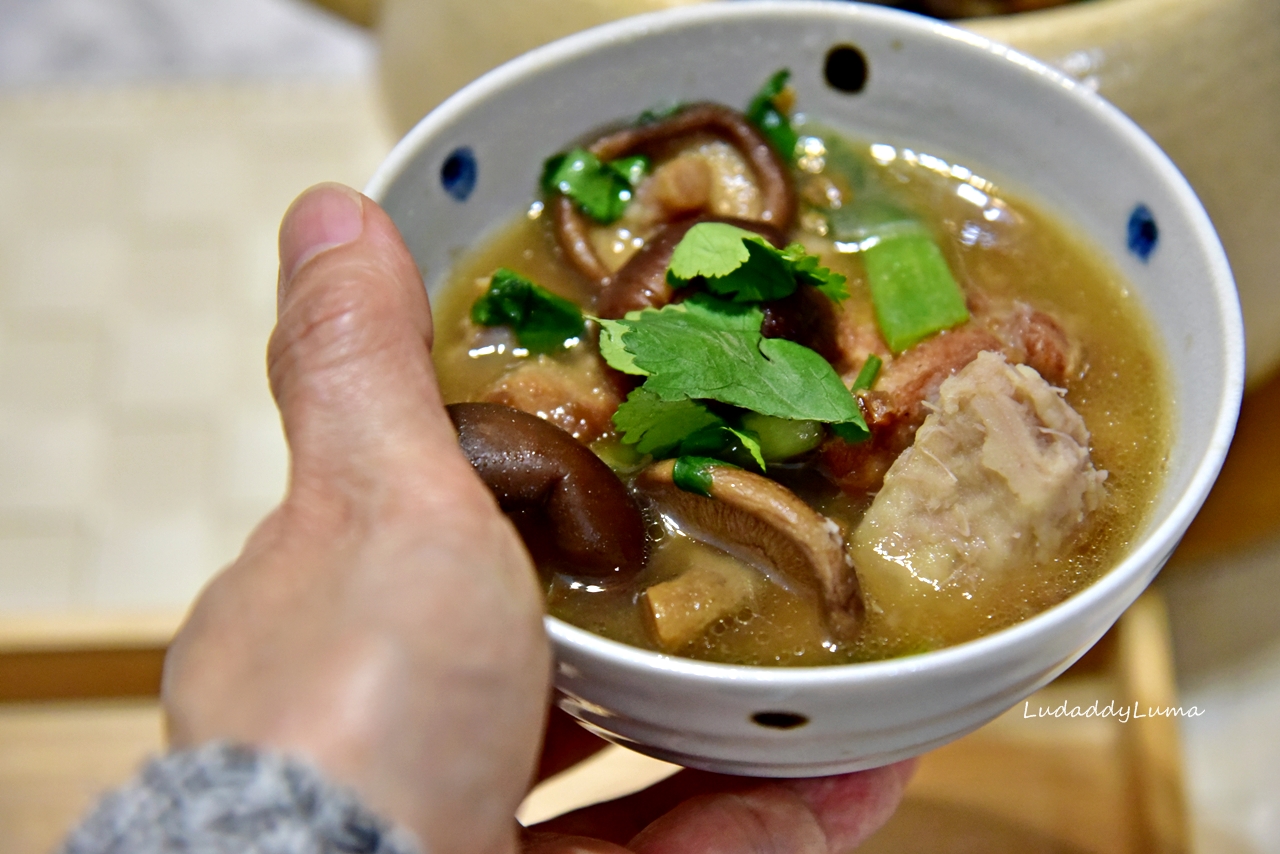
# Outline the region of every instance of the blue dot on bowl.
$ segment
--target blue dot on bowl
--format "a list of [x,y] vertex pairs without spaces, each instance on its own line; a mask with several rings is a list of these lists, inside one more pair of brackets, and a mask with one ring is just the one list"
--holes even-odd
[[443,189],[457,201],[466,201],[475,188],[478,170],[475,155],[469,147],[464,146],[456,149],[447,157],[441,167],[440,176]]
[[1142,261],[1146,262],[1158,244],[1159,236],[1159,230],[1153,214],[1145,204],[1137,204],[1129,217],[1127,228],[1127,245],[1130,251]]

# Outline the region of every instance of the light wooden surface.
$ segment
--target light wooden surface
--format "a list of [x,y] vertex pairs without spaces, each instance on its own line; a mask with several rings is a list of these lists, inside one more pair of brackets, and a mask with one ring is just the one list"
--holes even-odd
[[[1117,760],[1119,736],[1114,726],[1023,720],[1021,706],[984,729],[924,757],[901,810],[863,850],[874,854],[926,850],[940,854],[967,852],[1083,852],[1113,854],[1146,850],[1130,846],[1132,827],[1127,813],[1124,768]],[[127,778],[142,759],[162,747],[160,716],[155,702],[44,704],[0,710],[0,833],[10,854],[36,854],[47,850],[103,790]],[[612,748],[533,792],[521,811],[521,819],[531,823],[588,803],[620,796],[657,782],[677,769],[620,748]],[[1032,708],[1113,696],[1106,680],[1088,678],[1035,695]]]
[[153,648],[166,647],[181,622],[184,614],[176,609],[130,613],[119,613],[92,611],[47,615],[11,615],[0,619],[0,655],[18,652]]
[[135,697],[153,697],[158,693],[165,649],[181,621],[182,614],[176,610],[127,614],[88,613],[45,617],[12,617],[0,620],[0,702],[45,700]]
[[[1029,854],[1184,854],[1188,849],[1177,720],[1159,717],[1132,719],[1052,716],[1052,710],[1131,705],[1144,709],[1176,706],[1167,627],[1159,594],[1148,593],[1124,616],[1116,631],[1071,672],[979,731],[923,757],[900,810],[862,850],[876,854],[923,851],[933,854]],[[43,854],[103,791],[127,779],[146,756],[162,750],[162,721],[157,703],[151,699],[0,704],[0,838],[5,854]],[[618,747],[609,750],[538,787],[524,803],[519,817],[528,824],[653,784],[677,769]]]
[[1142,852],[1163,852],[1181,854],[1188,850],[1187,819],[1178,719],[1158,712],[1179,707],[1167,614],[1162,599],[1152,593],[1139,599],[1116,628],[1117,649],[1115,675],[1118,691],[1127,705],[1149,711],[1149,717],[1120,729],[1130,806],[1133,816],[1134,850]]
[[[1185,854],[1189,849],[1177,719],[1150,716],[1150,710],[1177,706],[1167,622],[1159,593],[1149,591],[1124,615],[1116,629],[1067,674],[980,730],[922,757],[899,812],[860,850],[874,854],[1016,854]],[[653,783],[674,772],[675,767],[613,747],[604,754],[543,784],[530,795],[519,816],[528,824],[588,803],[609,799]],[[1054,711],[1109,707],[1143,710],[1145,717],[1055,716]]]
[[1248,394],[1244,399],[1236,432],[1220,475],[1203,507],[1195,519],[1170,563],[1169,570],[1175,572],[1204,562],[1206,558],[1230,553],[1280,533],[1280,452],[1276,449],[1280,438],[1280,372]]
[[47,854],[76,819],[104,792],[129,778],[143,758],[158,751],[163,743],[160,709],[154,699],[76,703],[0,705],[0,849],[9,854]]

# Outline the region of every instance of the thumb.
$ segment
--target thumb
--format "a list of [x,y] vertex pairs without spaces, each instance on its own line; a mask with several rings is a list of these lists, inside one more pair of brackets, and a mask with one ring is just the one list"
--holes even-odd
[[404,464],[442,455],[461,457],[443,406],[430,360],[432,321],[422,279],[396,227],[375,202],[339,184],[321,184],[303,193],[288,209],[280,229],[280,276],[277,325],[268,347],[268,373],[291,453],[290,492],[339,497],[365,493],[410,468]]

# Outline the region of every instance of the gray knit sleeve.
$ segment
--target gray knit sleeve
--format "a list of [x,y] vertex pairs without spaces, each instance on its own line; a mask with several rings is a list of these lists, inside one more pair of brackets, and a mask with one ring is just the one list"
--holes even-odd
[[414,835],[385,821],[365,808],[351,792],[326,780],[317,770],[298,760],[248,748],[213,742],[197,749],[172,753],[151,761],[131,783],[105,797],[64,843],[63,854],[340,854],[422,854]]

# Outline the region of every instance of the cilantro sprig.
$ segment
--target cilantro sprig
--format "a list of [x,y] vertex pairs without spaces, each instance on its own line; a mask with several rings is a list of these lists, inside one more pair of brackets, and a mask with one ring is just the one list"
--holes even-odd
[[665,457],[685,440],[702,429],[723,423],[722,419],[703,404],[687,398],[666,402],[652,392],[641,387],[633,390],[616,411],[613,420],[625,443],[634,445],[639,453]]
[[[855,392],[871,389],[875,382],[883,365],[883,361],[877,354],[869,354],[851,386],[850,391]],[[858,443],[869,438],[871,434],[864,423],[858,424],[852,422],[833,426],[833,432],[839,437],[850,443]]]
[[548,353],[563,349],[567,343],[584,335],[585,323],[581,310],[572,302],[556,295],[507,268],[499,268],[492,275],[488,289],[472,306],[471,319],[479,325],[490,326],[506,325],[512,327],[521,346],[535,353]]
[[691,227],[674,249],[667,274],[668,281],[678,289],[702,280],[711,292],[741,302],[759,302],[786,297],[802,284],[814,286],[836,302],[848,297],[845,277],[819,265],[819,259],[809,254],[801,244],[794,243],[781,250],[777,249],[760,235],[727,223],[703,222]]
[[[861,420],[860,411],[834,369],[820,354],[793,341],[762,337],[763,312],[755,306],[745,307],[700,295],[680,303],[630,314],[621,320],[600,320],[605,336],[611,339],[609,348],[602,347],[602,354],[613,368],[648,377],[643,386],[664,400],[708,399],[777,417],[821,421],[827,423]],[[628,360],[615,358],[619,347],[630,356]]]
[[847,438],[870,435],[858,404],[828,361],[813,350],[785,339],[762,336],[763,310],[755,304],[786,297],[801,286],[814,286],[835,301],[848,297],[845,277],[822,266],[797,243],[779,251],[758,234],[724,223],[706,222],[693,225],[674,249],[666,277],[676,289],[697,285],[703,291],[682,303],[631,313],[621,320],[601,319],[600,354],[613,369],[647,378],[617,409],[613,423],[639,452],[660,456],[711,456],[742,463],[748,456],[763,471],[766,459],[760,435],[744,426],[744,415],[765,416],[787,422],[831,425]]
[[631,313],[621,320],[601,319],[601,354],[612,368],[647,379],[616,411],[613,422],[624,434],[624,441],[638,443],[657,455],[700,453],[695,437],[709,430],[729,431],[764,466],[757,436],[717,416],[703,401],[710,401],[778,418],[850,425],[853,430],[868,432],[859,406],[833,368],[820,354],[790,340],[762,337],[763,311],[755,306],[744,306],[701,293],[682,303]]
[[551,193],[559,192],[569,197],[591,218],[602,224],[612,223],[620,217],[633,196],[633,190],[650,168],[650,160],[642,154],[605,163],[585,149],[576,148],[566,152],[557,154],[545,161],[541,182],[544,191]]
[[614,424],[622,433],[623,442],[634,445],[637,452],[663,458],[675,455],[709,455],[723,458],[749,456],[763,471],[766,466],[758,436],[754,432],[737,427],[702,403],[688,398],[670,401],[664,400],[642,386],[633,390],[614,415]]

